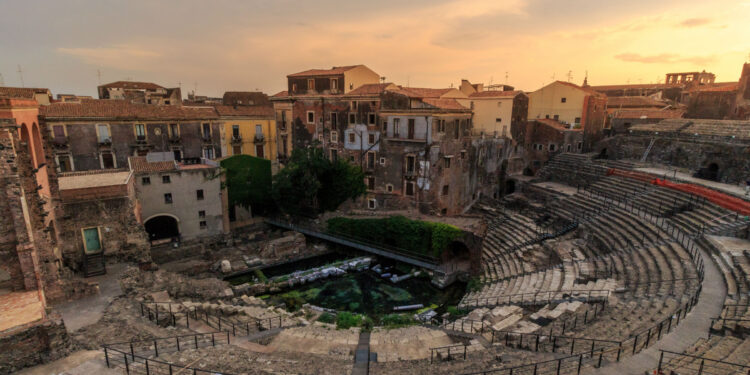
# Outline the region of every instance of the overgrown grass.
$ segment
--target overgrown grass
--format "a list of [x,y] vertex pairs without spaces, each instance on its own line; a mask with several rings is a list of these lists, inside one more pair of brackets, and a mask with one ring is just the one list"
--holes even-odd
[[414,325],[419,323],[409,314],[390,314],[384,315],[381,319],[381,325],[386,328],[390,329],[408,326]]

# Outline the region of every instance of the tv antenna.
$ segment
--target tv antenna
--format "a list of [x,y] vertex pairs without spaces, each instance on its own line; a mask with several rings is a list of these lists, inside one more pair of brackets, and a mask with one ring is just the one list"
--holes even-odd
[[4,85],[4,80],[1,72],[0,74],[0,86],[4,86],[5,84]]
[[21,65],[19,63],[17,72],[18,72],[21,84],[21,87],[25,87],[24,83],[23,72]]
[[508,82],[509,75],[507,70],[505,73],[505,83],[507,86]]
[[569,70],[567,74],[566,73],[567,81],[570,82],[571,82],[572,78],[573,78],[572,73],[573,72]]
[[97,69],[97,76],[99,85],[103,84],[102,83],[101,76],[101,70],[99,69]]

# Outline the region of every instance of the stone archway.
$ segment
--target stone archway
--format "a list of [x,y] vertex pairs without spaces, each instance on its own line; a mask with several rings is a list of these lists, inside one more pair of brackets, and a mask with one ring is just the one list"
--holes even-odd
[[180,234],[179,227],[179,221],[175,216],[168,214],[158,214],[149,218],[144,221],[144,226],[150,241],[155,241],[172,238],[178,238]]
[[442,263],[448,266],[449,271],[452,272],[457,270],[459,271],[470,272],[472,267],[472,260],[470,248],[464,242],[457,240],[453,240],[447,247],[442,256]]
[[512,179],[508,179],[505,184],[504,193],[506,195],[512,194],[515,192],[516,188],[516,181]]

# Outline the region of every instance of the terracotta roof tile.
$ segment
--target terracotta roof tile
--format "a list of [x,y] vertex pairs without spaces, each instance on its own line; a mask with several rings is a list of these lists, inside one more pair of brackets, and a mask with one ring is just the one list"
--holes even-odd
[[136,156],[132,157],[128,157],[129,161],[130,167],[134,172],[139,173],[162,172],[176,170],[176,165],[175,161],[163,161],[149,162],[146,157],[142,156]]
[[557,80],[556,82],[560,84],[561,84],[581,90],[590,94],[598,96],[606,96],[606,95],[602,93],[592,89],[592,87],[583,87],[570,82],[563,81]]
[[33,99],[35,94],[49,94],[49,90],[44,88],[28,88],[10,87],[0,86],[0,96],[6,96],[10,98],[25,99]]
[[682,118],[685,112],[684,109],[659,110],[639,109],[625,109],[621,110],[613,111],[613,118],[634,119],[650,118],[657,119],[669,119]]
[[649,97],[641,96],[621,96],[617,97],[608,97],[608,101],[607,106],[611,108],[616,107],[628,108],[641,107],[654,107],[658,108],[667,106],[667,103],[665,101],[654,99]]
[[286,90],[279,92],[271,96],[274,98],[288,97],[289,95],[289,94],[287,90]]
[[387,89],[391,88],[395,89],[399,87],[392,83],[379,83],[375,84],[365,84],[360,86],[346,94],[343,96],[366,96],[379,95]]
[[729,92],[738,90],[739,86],[739,82],[725,82],[721,83],[718,83],[703,85],[692,88],[687,91],[691,92]]
[[173,119],[178,120],[201,119],[218,119],[217,111],[213,107],[173,106],[161,106],[133,103],[126,100],[114,100],[84,99],[79,103],[54,103],[40,108],[40,114],[48,118],[96,118],[119,119],[137,119],[141,120],[158,119]]
[[338,67],[333,67],[330,69],[312,69],[300,72],[287,75],[287,77],[295,77],[314,76],[318,76],[335,75],[342,74],[347,71],[365,65],[359,65],[344,66]]
[[262,92],[229,91],[224,93],[222,100],[224,105],[254,105],[258,106],[267,105],[271,105],[266,94]]
[[154,83],[148,82],[124,81],[118,81],[106,84],[99,86],[99,87],[110,88],[121,88],[126,89],[145,90],[149,90],[164,89],[164,87]]
[[432,106],[436,107],[440,109],[451,110],[469,110],[454,99],[444,99],[428,98],[424,98],[423,102]]
[[533,120],[541,124],[556,128],[556,129],[563,130],[567,130],[576,131],[583,130],[581,129],[570,129],[567,125],[563,124],[558,121],[551,119],[541,118],[543,119],[535,119]]
[[215,105],[214,107],[219,116],[243,116],[266,117],[273,117],[275,114],[273,107],[269,106],[241,106],[219,105]]
[[442,88],[438,89],[432,88],[425,88],[405,87],[401,87],[399,91],[400,92],[410,97],[421,98],[439,98],[454,89],[449,88]]

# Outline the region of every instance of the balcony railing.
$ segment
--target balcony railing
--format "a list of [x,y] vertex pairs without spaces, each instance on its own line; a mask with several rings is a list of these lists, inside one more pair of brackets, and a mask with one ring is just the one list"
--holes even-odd
[[180,143],[181,139],[179,135],[173,135],[169,137],[169,142],[172,143]]
[[255,134],[254,138],[254,142],[258,143],[262,143],[265,142],[265,138],[263,134]]
[[112,141],[111,138],[107,137],[108,138],[99,138],[98,141],[98,145],[101,146],[110,146],[112,145]]
[[69,138],[66,136],[56,136],[52,139],[52,143],[54,147],[59,148],[65,148],[69,147]]
[[242,136],[240,135],[233,135],[231,138],[231,142],[235,144],[243,142],[242,141]]

